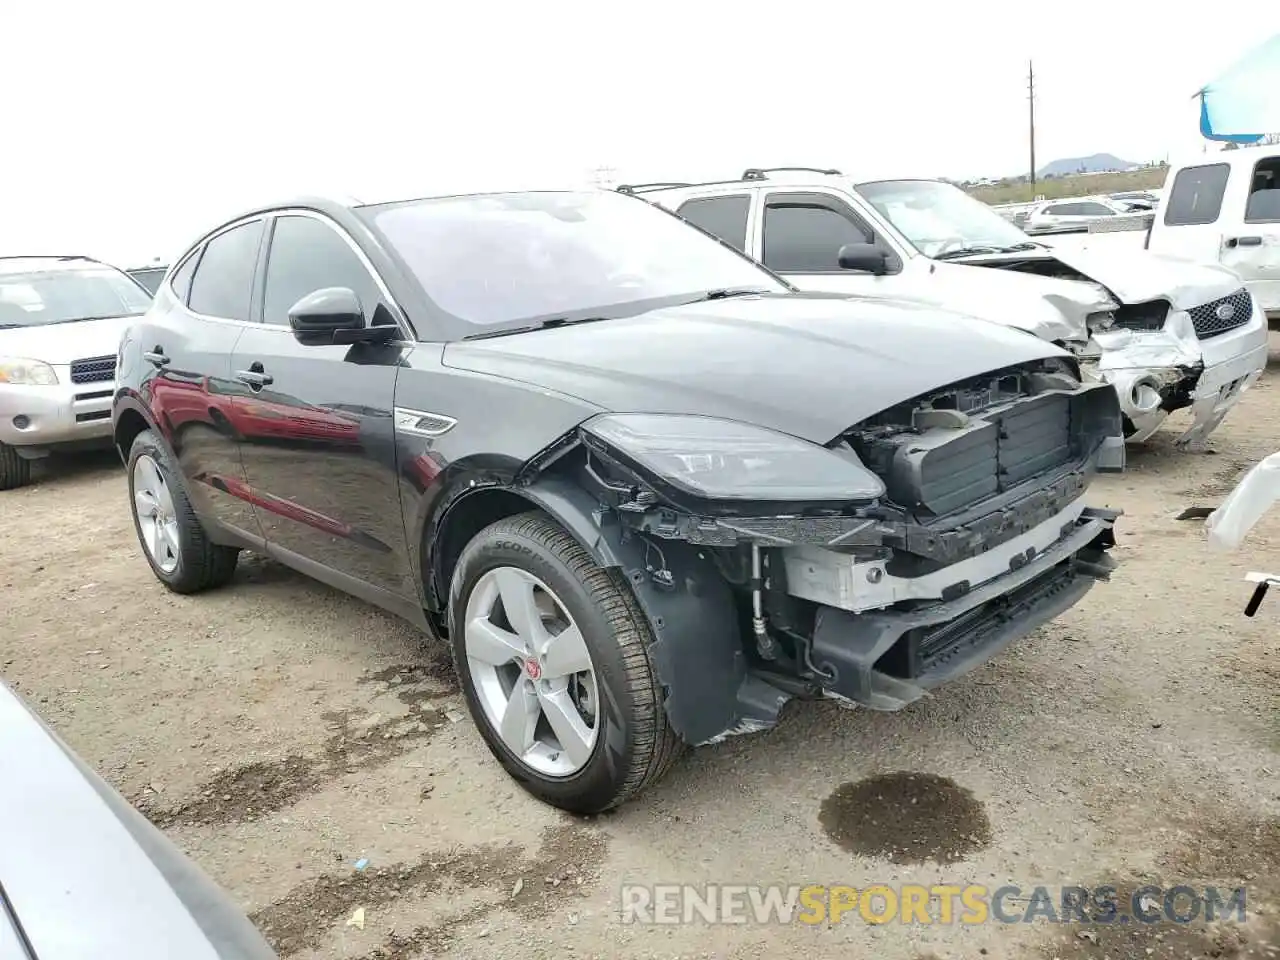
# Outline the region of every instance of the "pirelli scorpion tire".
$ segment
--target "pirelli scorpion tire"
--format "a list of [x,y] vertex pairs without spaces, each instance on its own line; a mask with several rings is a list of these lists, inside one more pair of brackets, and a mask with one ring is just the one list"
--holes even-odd
[[30,462],[20,456],[15,448],[9,445],[0,443],[0,490],[14,489],[26,485],[30,480]]
[[596,813],[620,804],[663,776],[683,747],[668,723],[650,654],[651,631],[628,586],[613,572],[600,568],[565,530],[542,513],[528,513],[501,520],[482,530],[465,548],[452,578],[448,623],[454,662],[471,715],[490,750],[514,779],[533,795],[557,807],[580,814]]
[[238,559],[238,550],[211,542],[192,508],[181,473],[151,430],[144,430],[135,439],[129,452],[128,469],[130,503],[135,529],[144,554],[156,577],[172,591],[182,594],[195,593],[225,584],[231,579]]

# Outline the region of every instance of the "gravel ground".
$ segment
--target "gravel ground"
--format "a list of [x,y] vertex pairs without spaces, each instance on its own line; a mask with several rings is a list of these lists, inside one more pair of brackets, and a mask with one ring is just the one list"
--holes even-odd
[[[529,799],[505,777],[471,725],[443,657],[401,622],[273,564],[246,556],[233,587],[191,599],[168,594],[150,575],[131,530],[122,472],[109,456],[57,463],[32,487],[0,495],[3,547],[0,671],[79,752],[226,887],[286,958],[551,957],[774,957],[802,951],[810,958],[1182,958],[1280,955],[1280,673],[1276,599],[1254,621],[1243,617],[1246,569],[1280,569],[1280,511],[1263,521],[1239,556],[1209,553],[1199,523],[1173,519],[1184,506],[1216,504],[1249,465],[1280,446],[1280,342],[1273,342],[1273,369],[1215,435],[1212,455],[1177,453],[1171,429],[1131,456],[1128,472],[1096,482],[1092,501],[1126,510],[1118,528],[1120,571],[1054,624],[926,701],[894,715],[793,703],[777,730],[695,751],[660,785],[617,813],[575,821]],[[934,883],[1130,885],[1146,882],[1249,885],[1247,924],[1074,928],[1051,924],[867,925],[633,926],[617,918],[622,883]],[[346,921],[363,907],[363,929]]]

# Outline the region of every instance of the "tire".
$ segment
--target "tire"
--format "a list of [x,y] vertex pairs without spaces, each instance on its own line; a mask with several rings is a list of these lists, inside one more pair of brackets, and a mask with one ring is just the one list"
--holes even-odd
[[[145,430],[135,438],[130,450],[128,464],[128,480],[131,514],[143,554],[157,578],[171,591],[181,594],[192,594],[224,585],[232,578],[238,558],[238,549],[215,544],[210,541],[191,505],[183,479],[168,453],[151,430]],[[170,501],[162,506],[170,541],[165,541],[158,552],[148,541],[148,530],[160,521],[140,516],[139,495],[145,500],[149,488],[156,485],[145,476],[153,466]],[[156,502],[156,491],[152,491],[151,501]]]
[[30,481],[30,462],[20,456],[15,448],[9,445],[0,443],[0,490],[14,489],[27,485]]
[[[511,776],[531,794],[556,807],[578,814],[595,814],[619,805],[662,777],[684,748],[671,728],[662,705],[663,697],[648,650],[653,638],[647,620],[626,583],[613,572],[602,569],[562,527],[542,513],[527,513],[498,521],[476,535],[462,553],[452,578],[449,608],[449,634],[455,667],[470,713],[488,747]],[[486,703],[495,716],[492,667],[476,660],[477,676],[473,671],[474,640],[468,644],[468,605],[474,614],[497,589],[489,584],[503,584],[503,606],[495,606],[497,622],[510,625],[505,612],[505,585],[514,578],[536,581],[533,594],[541,606],[555,605],[577,627],[590,660],[590,678],[583,672],[568,682],[582,693],[576,702],[595,707],[592,720],[581,710],[579,716],[584,728],[595,722],[594,740],[580,766],[565,773],[552,769],[554,763],[573,765],[554,752],[531,759],[545,744],[522,756],[513,751],[486,710]],[[527,663],[522,673],[514,661],[504,669],[534,690],[541,710],[546,704],[541,685],[558,681],[531,679]],[[558,670],[549,661],[537,669],[554,678]],[[550,730],[550,712],[544,712],[541,729]],[[585,687],[594,689],[593,703],[586,703]],[[569,635],[567,626],[550,643]]]

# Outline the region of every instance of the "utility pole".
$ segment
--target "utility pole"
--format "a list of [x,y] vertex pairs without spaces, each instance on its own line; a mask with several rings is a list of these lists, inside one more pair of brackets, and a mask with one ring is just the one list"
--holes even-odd
[[1029,147],[1031,199],[1035,200],[1037,182],[1035,148],[1035,95],[1033,62],[1029,61],[1028,85],[1029,117]]

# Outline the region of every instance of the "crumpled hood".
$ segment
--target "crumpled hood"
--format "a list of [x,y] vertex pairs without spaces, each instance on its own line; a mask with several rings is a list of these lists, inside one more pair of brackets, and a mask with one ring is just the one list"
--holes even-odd
[[1051,240],[1045,240],[1053,257],[1105,287],[1123,303],[1139,303],[1166,297],[1176,309],[1186,310],[1235,293],[1244,284],[1234,271],[1217,264],[1199,263],[1151,253],[1145,250],[1112,250],[1092,252],[1086,249],[1052,246]]
[[1068,355],[1051,344],[1021,331],[964,315],[899,302],[804,295],[745,297],[660,309],[637,316],[447,345],[442,360],[447,366],[524,382],[577,398],[608,411],[700,414],[749,422],[825,444],[856,423],[896,403],[966,378],[1035,359]]
[[53,365],[65,365],[77,360],[115,355],[124,332],[140,315],[0,330],[0,356],[37,360]]

